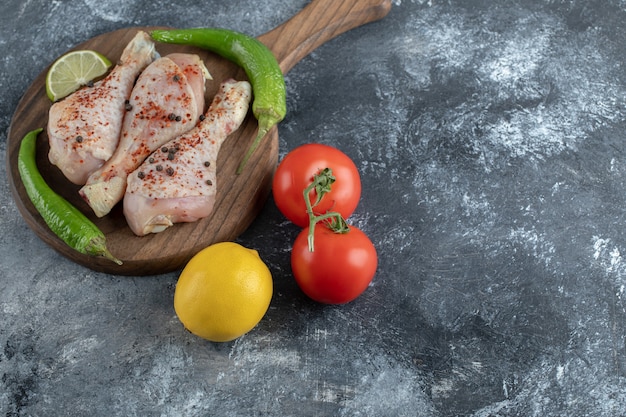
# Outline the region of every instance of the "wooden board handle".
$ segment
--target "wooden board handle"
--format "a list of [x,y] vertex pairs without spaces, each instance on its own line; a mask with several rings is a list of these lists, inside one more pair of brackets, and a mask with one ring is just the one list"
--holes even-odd
[[381,19],[387,15],[391,8],[391,0],[314,0],[297,14],[281,25],[259,37],[262,42],[272,50],[276,57],[284,74],[302,59],[322,44],[347,31],[367,23]]

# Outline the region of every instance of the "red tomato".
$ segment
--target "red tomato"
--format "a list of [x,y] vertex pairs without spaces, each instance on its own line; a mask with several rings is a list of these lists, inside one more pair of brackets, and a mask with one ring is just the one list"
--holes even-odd
[[305,294],[315,301],[328,304],[344,304],[357,298],[368,286],[374,277],[378,263],[376,250],[373,244],[366,234],[356,227],[350,226],[350,230],[346,233],[336,233],[319,222],[314,229],[314,252],[309,251],[307,236],[310,228],[305,228],[297,237],[292,248],[291,259],[291,266],[296,282]]
[[[276,205],[283,215],[295,224],[301,227],[309,226],[309,220],[303,195],[304,190],[311,184],[314,175],[326,168],[330,168],[336,180],[331,187],[331,191],[325,194],[318,206],[313,207],[314,213],[323,214],[329,211],[334,211],[339,213],[346,219],[353,213],[358,204],[361,193],[361,183],[358,169],[348,156],[336,148],[321,144],[305,144],[293,150],[287,154],[278,166],[273,179],[273,194]],[[309,197],[312,204],[317,200],[316,192],[312,190]]]

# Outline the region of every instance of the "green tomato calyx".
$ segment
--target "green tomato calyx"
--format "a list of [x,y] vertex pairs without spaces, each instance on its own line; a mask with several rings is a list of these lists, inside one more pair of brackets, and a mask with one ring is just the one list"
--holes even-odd
[[[309,218],[308,247],[310,252],[314,252],[314,231],[317,223],[322,222],[331,230],[336,233],[349,233],[349,227],[346,221],[340,213],[331,211],[321,214],[314,213],[313,208],[320,203],[325,194],[331,191],[331,186],[336,180],[332,173],[332,169],[327,167],[322,170],[313,176],[313,180],[309,186],[304,189],[303,194]],[[310,200],[309,195],[312,190],[315,190],[316,196],[316,201],[312,204]]]

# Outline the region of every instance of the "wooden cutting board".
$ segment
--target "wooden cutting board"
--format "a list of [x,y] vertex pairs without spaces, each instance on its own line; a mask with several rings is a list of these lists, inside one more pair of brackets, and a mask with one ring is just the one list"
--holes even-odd
[[[161,233],[141,237],[135,236],[127,225],[119,203],[106,217],[97,218],[78,194],[79,187],[69,182],[56,167],[48,162],[48,139],[45,133],[50,105],[45,90],[46,68],[33,82],[19,102],[9,128],[6,160],[9,185],[18,208],[27,223],[40,238],[61,254],[78,263],[96,271],[119,275],[152,275],[173,271],[183,267],[192,256],[205,247],[216,242],[234,240],[251,224],[267,200],[278,157],[278,133],[276,127],[270,132],[248,163],[242,174],[238,175],[234,172],[256,134],[257,122],[250,113],[242,127],[228,138],[220,150],[217,166],[217,199],[212,215],[194,223],[177,224]],[[350,29],[383,18],[391,8],[391,0],[314,0],[299,13],[280,26],[258,38],[273,51],[284,73],[321,44]],[[40,127],[44,128],[37,141],[37,164],[42,175],[49,185],[88,216],[106,234],[109,250],[124,263],[119,265],[102,258],[96,258],[81,254],[70,248],[49,229],[28,198],[18,173],[17,160],[20,141],[26,133]],[[246,79],[245,74],[240,68],[218,56],[198,48],[156,43],[160,55],[176,52],[196,53],[202,57],[214,79],[207,83],[206,102],[210,103],[221,82],[227,78]],[[92,49],[104,54],[114,63],[118,60],[124,48],[138,30],[149,30],[153,27],[133,27],[99,35],[78,45],[74,49]]]

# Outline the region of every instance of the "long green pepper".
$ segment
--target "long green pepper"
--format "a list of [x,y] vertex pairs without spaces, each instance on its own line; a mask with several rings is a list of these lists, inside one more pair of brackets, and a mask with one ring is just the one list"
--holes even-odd
[[155,30],[151,32],[152,38],[157,41],[167,43],[189,45],[212,51],[233,62],[243,68],[251,84],[254,96],[252,107],[252,111],[258,122],[258,133],[239,166],[236,173],[241,173],[245,165],[260,143],[262,139],[272,127],[281,121],[286,116],[286,92],[284,76],[274,55],[264,44],[257,39],[236,31],[219,28],[193,28],[189,29]]
[[69,246],[81,253],[93,256],[102,256],[120,265],[123,262],[112,255],[106,246],[106,238],[96,225],[74,206],[50,188],[47,184],[37,168],[35,156],[37,135],[44,129],[39,128],[27,133],[21,142],[18,157],[18,170],[26,191],[31,201],[51,230]]

